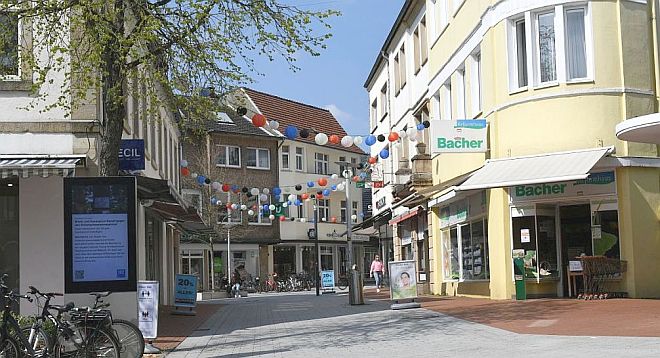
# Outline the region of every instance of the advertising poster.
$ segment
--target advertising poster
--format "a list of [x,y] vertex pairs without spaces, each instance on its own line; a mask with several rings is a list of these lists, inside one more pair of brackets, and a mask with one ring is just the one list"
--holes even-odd
[[176,274],[175,279],[175,294],[174,305],[177,307],[195,307],[197,298],[197,283],[198,277],[194,275]]
[[322,279],[321,284],[323,289],[329,289],[327,288],[333,289],[335,286],[335,279],[334,270],[325,270],[323,271],[322,272]]
[[139,281],[137,288],[138,312],[138,327],[146,339],[157,339],[158,316],[159,281]]
[[87,292],[98,290],[109,290],[118,292],[135,291],[135,237],[136,233],[135,218],[135,177],[105,177],[87,178],[66,178],[65,183],[65,243],[66,289],[68,293]]
[[405,261],[392,261],[388,263],[391,300],[406,299],[417,298],[417,284],[416,279],[417,275],[416,270],[416,265],[414,260],[409,260]]

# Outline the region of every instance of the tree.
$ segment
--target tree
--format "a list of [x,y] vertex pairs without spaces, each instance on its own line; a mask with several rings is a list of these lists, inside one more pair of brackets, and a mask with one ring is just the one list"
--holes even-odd
[[[127,101],[131,94],[130,81],[146,83],[149,110],[157,113],[161,105],[185,106],[190,113],[203,113],[214,104],[212,99],[199,95],[200,88],[213,87],[219,95],[229,93],[235,86],[247,83],[257,71],[254,60],[255,56],[264,56],[271,60],[282,58],[296,71],[295,56],[300,52],[317,56],[330,36],[328,19],[339,14],[332,10],[305,10],[280,0],[0,0],[0,34],[15,34],[16,18],[23,29],[19,49],[3,57],[3,51],[17,36],[0,36],[0,69],[7,58],[20,54],[21,68],[28,66],[34,74],[32,89],[36,95],[28,109],[35,109],[40,102],[44,111],[57,107],[66,109],[69,114],[79,106],[100,98],[103,111],[98,120],[99,136],[98,144],[100,175],[118,175],[118,156]],[[65,81],[56,100],[47,98],[38,91],[43,87],[53,83],[53,72],[64,73]],[[191,115],[190,119],[208,117]]]

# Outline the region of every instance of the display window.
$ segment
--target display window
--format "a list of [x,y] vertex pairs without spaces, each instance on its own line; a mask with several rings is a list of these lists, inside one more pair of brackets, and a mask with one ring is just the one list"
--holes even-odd
[[487,220],[483,219],[476,220],[447,228],[441,231],[443,255],[443,273],[445,281],[456,281],[489,280],[488,252],[487,241]]
[[538,280],[545,279],[555,279],[559,277],[556,226],[555,209],[551,206],[536,205],[536,206],[512,211],[512,223],[513,257],[523,257],[525,264],[525,278]]

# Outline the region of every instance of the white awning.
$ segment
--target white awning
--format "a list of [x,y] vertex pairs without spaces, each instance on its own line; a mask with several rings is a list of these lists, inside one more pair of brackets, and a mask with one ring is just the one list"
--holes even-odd
[[615,147],[606,147],[564,152],[550,153],[528,156],[488,160],[484,166],[476,172],[462,184],[456,188],[459,191],[472,190],[556,182],[585,179],[597,162],[607,155],[613,153]]
[[6,178],[11,176],[26,177],[34,176],[47,177],[51,175],[57,175],[65,177],[73,175],[76,165],[82,158],[78,157],[73,157],[65,158],[60,157],[56,158],[0,158],[0,178]]

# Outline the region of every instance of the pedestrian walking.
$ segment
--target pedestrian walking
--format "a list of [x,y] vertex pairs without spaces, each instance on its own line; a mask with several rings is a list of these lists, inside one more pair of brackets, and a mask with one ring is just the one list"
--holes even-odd
[[377,290],[379,294],[380,290],[383,278],[384,270],[384,265],[382,261],[380,261],[380,259],[378,255],[377,254],[371,264],[370,272],[370,276],[375,278]]

